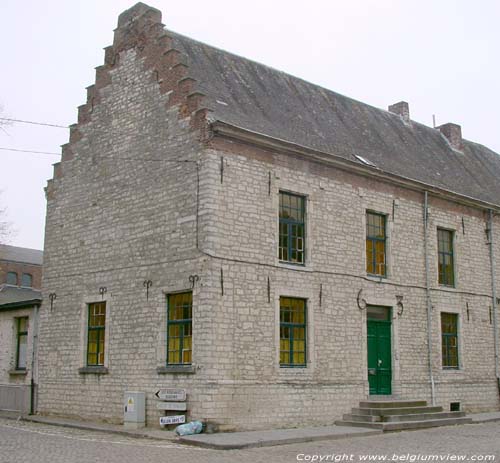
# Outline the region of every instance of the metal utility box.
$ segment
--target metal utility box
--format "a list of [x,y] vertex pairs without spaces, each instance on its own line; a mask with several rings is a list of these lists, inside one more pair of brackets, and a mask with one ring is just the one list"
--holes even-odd
[[131,429],[136,429],[141,428],[145,426],[145,393],[143,392],[130,391],[124,393],[124,427]]

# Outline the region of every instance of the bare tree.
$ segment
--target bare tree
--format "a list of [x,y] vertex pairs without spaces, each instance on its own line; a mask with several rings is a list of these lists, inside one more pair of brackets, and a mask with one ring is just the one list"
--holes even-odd
[[[0,204],[0,244],[6,244],[12,237],[14,232],[11,223],[7,221],[6,217],[7,215],[7,209]],[[8,125],[11,125],[9,121],[2,120],[0,119],[0,130],[8,135],[5,129]],[[5,117],[4,116],[4,109],[2,104],[0,104],[0,118]],[[2,192],[0,189],[0,196]]]
[[0,244],[7,244],[12,237],[14,233],[11,222],[7,221],[6,216],[6,207],[0,207]]

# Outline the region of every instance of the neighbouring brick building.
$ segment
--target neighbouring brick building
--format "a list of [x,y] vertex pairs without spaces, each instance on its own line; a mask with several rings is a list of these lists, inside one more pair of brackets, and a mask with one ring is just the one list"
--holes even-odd
[[5,245],[0,245],[0,409],[25,413],[34,412],[36,408],[37,362],[36,350],[37,324],[38,311],[41,304],[41,284],[43,252],[38,250]]
[[[450,123],[435,129],[410,120],[407,102],[398,103],[385,112],[262,65],[165,30],[159,11],[140,3],[120,15],[112,46],[105,49],[105,64],[97,68],[96,83],[88,88],[88,102],[82,106],[46,191],[48,201],[41,320],[39,412],[121,422],[123,393],[129,389],[147,393],[147,423],[156,425],[161,414],[155,404],[155,391],[166,387],[185,388],[188,394],[188,419],[207,419],[228,430],[331,423],[368,394],[432,400],[447,408],[457,401],[465,411],[499,410],[497,299],[500,251],[500,156],[484,146],[462,139],[460,126]],[[58,295],[51,309],[49,293]]]

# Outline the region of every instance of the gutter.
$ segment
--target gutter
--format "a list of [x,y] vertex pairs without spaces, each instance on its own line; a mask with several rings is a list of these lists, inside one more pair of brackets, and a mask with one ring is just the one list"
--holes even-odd
[[492,304],[493,312],[494,338],[495,364],[495,375],[497,380],[498,390],[500,395],[500,376],[499,353],[499,335],[498,330],[497,305],[496,278],[496,263],[494,251],[494,236],[493,219],[494,217],[493,212],[490,208],[489,212],[488,231],[488,239],[490,259],[491,266],[492,294],[493,306]]
[[430,282],[429,265],[428,238],[428,192],[425,190],[424,197],[424,209],[423,213],[424,229],[424,244],[425,266],[426,301],[427,305],[427,333],[428,337],[427,341],[428,345],[428,361],[429,379],[431,387],[431,397],[432,405],[435,406],[435,385],[432,364],[432,306]]
[[287,154],[294,154],[350,172],[354,172],[365,177],[375,178],[419,192],[428,192],[438,197],[442,197],[460,204],[500,213],[500,205],[481,200],[435,186],[376,168],[365,166],[337,155],[316,150],[281,139],[255,132],[220,121],[211,122],[211,128],[214,134],[257,145],[263,148]]
[[21,301],[2,304],[0,306],[0,312],[4,310],[12,310],[27,307],[25,308],[29,308],[34,305],[38,306],[42,303],[41,299],[34,299],[32,300],[25,300]]

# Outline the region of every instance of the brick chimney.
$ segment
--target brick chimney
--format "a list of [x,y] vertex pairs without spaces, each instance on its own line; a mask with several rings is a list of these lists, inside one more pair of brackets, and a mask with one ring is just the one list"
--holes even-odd
[[456,150],[461,151],[463,150],[462,136],[461,131],[461,126],[457,124],[451,123],[447,123],[437,127],[437,128],[447,139],[451,147]]
[[410,121],[409,105],[406,101],[401,101],[399,102],[389,106],[388,109],[389,112],[400,115],[405,123],[409,123]]

